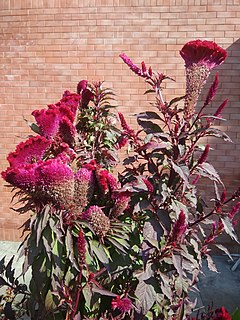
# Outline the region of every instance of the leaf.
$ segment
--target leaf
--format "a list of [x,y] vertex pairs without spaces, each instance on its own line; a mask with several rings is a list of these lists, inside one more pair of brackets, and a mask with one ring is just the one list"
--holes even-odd
[[148,119],[146,120],[152,119],[156,119],[160,120],[161,119],[159,115],[155,112],[149,111],[145,111],[147,112],[143,112],[136,115],[137,117],[137,119]]
[[91,248],[95,254],[98,259],[104,264],[109,264],[109,259],[103,247],[103,245],[102,245],[96,240],[91,240],[90,243]]
[[3,285],[4,286],[9,284],[4,280],[4,278],[0,276],[0,289]]
[[100,288],[96,286],[93,286],[92,290],[93,292],[98,293],[102,295],[107,296],[116,297],[117,295],[103,288]]
[[176,254],[172,254],[172,256],[173,264],[177,271],[180,277],[184,276],[183,275],[182,263],[182,259],[181,255]]
[[240,310],[237,308],[231,316],[232,318],[232,320],[240,320]]
[[177,97],[171,100],[169,104],[169,106],[170,106],[184,99],[186,97],[184,96],[179,96],[181,97]]
[[229,136],[224,132],[223,132],[220,130],[216,128],[208,128],[210,129],[206,129],[206,136],[212,136],[223,139],[224,141],[229,142],[233,142]]
[[222,182],[217,172],[214,167],[210,164],[206,162],[203,163],[197,167],[197,169],[198,173],[202,176],[208,177],[209,179],[214,180],[222,184]]
[[218,271],[214,262],[211,256],[207,254],[206,256],[208,267],[211,271],[215,272],[219,272]]
[[75,259],[74,254],[74,249],[72,236],[70,231],[69,230],[68,228],[66,232],[65,243],[67,254],[67,256],[75,268],[79,271],[79,268]]
[[137,298],[136,307],[141,310],[142,314],[144,315],[150,310],[156,299],[156,293],[153,286],[151,284],[147,283],[144,281],[139,281],[135,291],[135,294]]
[[188,183],[190,181],[188,180],[189,174],[189,170],[187,166],[185,165],[176,165],[172,160],[171,162],[172,168],[173,168],[175,172],[179,174],[179,175],[183,180],[184,181]]
[[56,308],[56,305],[53,299],[53,296],[50,290],[47,293],[46,297],[45,298],[45,307],[47,311],[52,310]]
[[225,216],[221,218],[222,224],[223,222],[225,232],[234,240],[238,243],[239,243],[239,242],[231,221],[228,216]]
[[143,129],[147,134],[153,133],[157,133],[162,132],[162,130],[159,125],[156,125],[158,124],[151,122],[153,121],[143,121],[139,119],[138,118],[138,123]]
[[109,237],[108,236],[107,240],[112,243],[114,247],[115,247],[123,253],[125,254],[127,253],[123,246],[115,239],[117,238]]
[[8,263],[6,267],[5,272],[7,278],[10,282],[11,283],[13,284],[14,282],[14,270],[12,270],[12,265],[14,257],[15,256],[13,256]]
[[216,244],[215,242],[215,246],[219,249],[223,251],[227,256],[228,254],[228,256],[232,261],[233,259],[230,253],[226,247],[220,244]]
[[5,256],[1,259],[0,264],[0,274],[2,274],[5,269],[5,257],[7,256]]

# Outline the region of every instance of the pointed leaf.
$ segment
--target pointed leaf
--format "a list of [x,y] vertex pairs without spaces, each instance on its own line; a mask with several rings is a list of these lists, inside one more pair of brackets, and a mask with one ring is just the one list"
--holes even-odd
[[139,281],[135,291],[135,294],[138,300],[137,299],[136,305],[141,311],[144,316],[150,309],[154,303],[156,299],[156,293],[153,286],[152,285],[147,283],[144,281]]

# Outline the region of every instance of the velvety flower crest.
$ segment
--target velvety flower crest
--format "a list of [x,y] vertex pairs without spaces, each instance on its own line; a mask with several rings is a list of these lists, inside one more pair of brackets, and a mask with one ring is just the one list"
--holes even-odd
[[220,307],[222,308],[216,309],[215,314],[217,315],[212,319],[215,320],[230,320],[232,319],[231,316],[224,307]]
[[21,167],[27,164],[30,164],[38,161],[41,160],[44,155],[46,151],[50,146],[51,145],[51,141],[50,141],[45,138],[40,136],[35,136],[37,137],[32,137],[25,141],[18,144],[15,151],[10,153],[9,154],[7,158],[8,161],[11,167]]
[[111,211],[111,217],[117,218],[120,214],[121,215],[128,206],[130,199],[131,198],[127,196],[123,194],[124,195],[119,194],[114,200],[115,202],[113,207]]
[[186,68],[187,68],[195,64],[200,65],[204,65],[210,70],[224,62],[227,56],[227,51],[222,48],[215,43],[216,42],[205,40],[194,40],[187,43],[186,43],[180,51],[180,54],[184,60]]

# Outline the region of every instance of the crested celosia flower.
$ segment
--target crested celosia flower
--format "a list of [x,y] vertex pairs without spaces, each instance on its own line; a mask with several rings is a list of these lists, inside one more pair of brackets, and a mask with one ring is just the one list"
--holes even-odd
[[39,164],[36,168],[36,178],[38,185],[38,187],[46,198],[50,198],[54,204],[56,204],[67,209],[73,207],[74,185],[74,174],[71,168],[60,160],[56,158],[57,159],[50,159]]
[[87,168],[82,168],[75,174],[74,191],[74,206],[75,210],[81,213],[84,208],[85,208],[92,197],[94,192],[94,175],[92,170],[88,170]]
[[210,74],[211,69],[223,63],[227,57],[227,53],[224,49],[219,46],[214,42],[205,40],[195,40],[189,42],[184,45],[180,52],[180,54],[185,61],[186,73],[186,93],[184,113],[186,119],[190,119],[194,113],[194,108],[197,101],[202,88]]
[[51,145],[51,141],[50,141],[45,138],[40,136],[35,136],[37,137],[32,137],[25,141],[18,144],[15,151],[10,153],[9,154],[7,158],[8,161],[11,167],[18,167],[23,166],[26,164],[30,164],[38,161],[41,160],[44,155],[46,151],[50,146]]
[[34,163],[32,164],[28,164],[23,166],[15,167],[9,167],[6,171],[2,172],[2,176],[5,181],[9,183],[13,186],[32,194],[37,191],[36,190],[38,185],[38,182],[36,178],[36,168],[38,165],[38,163]]
[[119,295],[117,295],[115,299],[112,300],[111,305],[113,310],[118,309],[120,312],[125,313],[130,311],[132,307],[132,303],[130,299],[126,297],[122,298],[121,299]]
[[68,92],[70,91],[65,91],[61,100],[60,101],[61,105],[64,105],[68,107],[71,111],[74,116],[75,117],[79,104],[81,97],[79,94]]
[[59,110],[55,108],[56,109],[49,109],[35,110],[31,113],[35,118],[37,124],[40,130],[40,134],[45,137],[50,139],[54,137],[57,133],[59,128],[59,123],[61,115],[60,116]]
[[78,83],[77,88],[77,93],[80,95],[84,89],[85,90],[87,87],[88,81],[86,80],[82,80]]
[[93,230],[99,238],[105,237],[110,228],[110,220],[104,213],[101,208],[95,205],[96,206],[91,206],[87,211],[83,212],[82,217],[82,219],[88,221]]
[[71,147],[74,142],[74,138],[76,134],[76,128],[70,120],[65,116],[63,116],[59,124],[59,135],[63,141],[67,143],[68,143]]
[[130,199],[130,197],[123,194],[124,195],[120,194],[116,196],[114,200],[115,202],[113,207],[111,211],[111,217],[116,218],[124,212],[124,211],[128,206]]

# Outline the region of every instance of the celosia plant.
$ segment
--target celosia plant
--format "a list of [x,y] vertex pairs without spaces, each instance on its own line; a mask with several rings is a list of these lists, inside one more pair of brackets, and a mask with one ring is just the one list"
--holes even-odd
[[[189,297],[189,292],[197,283],[203,259],[207,259],[210,270],[216,270],[210,255],[210,246],[214,244],[226,252],[225,248],[216,242],[216,238],[225,231],[237,241],[234,230],[240,205],[236,204],[231,208],[226,205],[240,196],[238,191],[228,198],[219,175],[207,159],[211,149],[208,143],[202,151],[198,143],[203,137],[216,136],[230,142],[230,137],[213,127],[215,119],[220,120],[226,101],[221,104],[214,115],[206,115],[207,107],[215,96],[219,80],[216,76],[203,105],[197,110],[196,104],[202,88],[213,68],[224,62],[227,52],[213,42],[196,40],[187,43],[180,52],[185,61],[187,81],[185,95],[167,102],[163,98],[161,85],[163,81],[172,79],[147,67],[143,61],[140,68],[124,54],[119,55],[137,76],[144,78],[151,88],[148,92],[155,94],[155,111],[143,112],[137,115],[137,121],[141,129],[137,132],[128,125],[122,113],[117,114],[122,130],[116,128],[116,118],[108,101],[113,95],[109,89],[103,89],[102,83],[88,83],[85,79],[79,82],[76,93],[65,92],[61,100],[45,109],[32,112],[36,122],[30,126],[37,135],[18,145],[15,152],[8,155],[9,166],[1,175],[16,190],[22,207],[16,209],[19,213],[32,212],[24,227],[28,234],[20,247],[24,257],[23,274],[31,267],[32,276],[28,290],[24,290],[27,312],[32,319],[174,319],[187,319],[195,306]],[[216,193],[213,209],[207,212],[201,201],[201,196],[197,191],[197,185],[202,176],[214,181]],[[118,150],[127,146],[130,154],[123,162],[125,169],[117,178],[111,172],[118,163]],[[3,276],[0,285],[9,284],[8,278]],[[210,231],[204,230],[205,224],[210,224]],[[8,303],[5,313],[12,307]],[[218,183],[222,188],[218,192]]]

